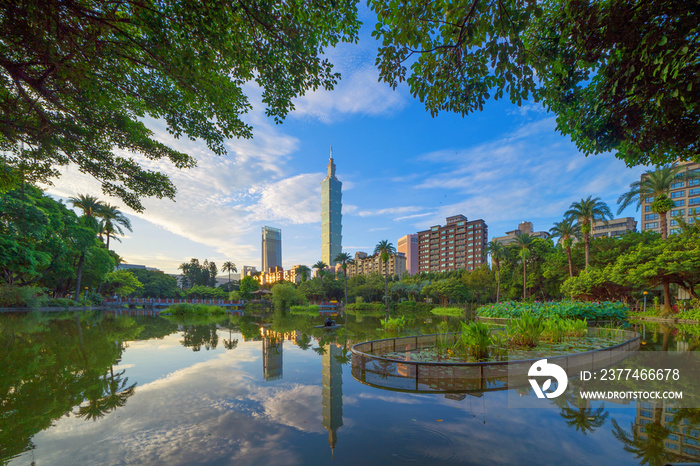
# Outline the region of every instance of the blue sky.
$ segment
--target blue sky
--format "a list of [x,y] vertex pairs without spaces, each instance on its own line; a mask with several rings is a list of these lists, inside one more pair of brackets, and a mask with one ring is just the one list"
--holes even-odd
[[[353,255],[358,249],[370,252],[380,240],[387,239],[396,245],[399,237],[445,222],[445,217],[461,213],[471,220],[482,219],[488,224],[489,239],[516,228],[521,221],[532,221],[536,230],[549,230],[573,202],[591,195],[604,199],[616,213],[616,200],[647,168],[628,168],[611,154],[583,157],[569,138],[556,133],[554,116],[532,101],[519,107],[504,100],[488,102],[483,111],[463,117],[446,113],[433,118],[403,85],[395,91],[378,80],[374,63],[377,45],[369,34],[373,22],[363,9],[363,25],[359,44],[344,44],[326,53],[343,78],[334,91],[317,91],[295,100],[296,109],[281,126],[265,117],[258,90],[252,86],[245,89],[255,109],[245,118],[254,128],[253,140],[227,140],[228,156],[215,156],[202,141],[171,138],[161,121],[145,120],[157,138],[199,159],[197,168],[181,171],[164,162],[153,162],[134,157],[145,165],[167,173],[178,187],[177,201],[149,199],[144,202],[146,210],[139,215],[124,207],[135,229],[112,248],[130,263],[155,267],[176,274],[178,265],[194,257],[217,262],[219,266],[225,261],[260,267],[260,229],[264,224],[282,229],[283,266],[310,265],[321,259],[320,188],[332,144],[338,177],[343,183],[343,250]],[[98,183],[69,166],[53,186],[44,187],[52,195],[63,198],[79,194],[92,194],[119,206],[123,204],[102,194]],[[640,218],[633,206],[621,214]]]

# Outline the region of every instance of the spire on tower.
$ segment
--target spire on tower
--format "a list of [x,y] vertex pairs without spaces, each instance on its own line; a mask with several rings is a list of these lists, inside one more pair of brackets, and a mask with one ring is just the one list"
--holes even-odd
[[327,171],[328,177],[334,178],[335,176],[335,165],[333,160],[333,156],[332,145],[330,147],[330,156],[329,161],[327,167]]

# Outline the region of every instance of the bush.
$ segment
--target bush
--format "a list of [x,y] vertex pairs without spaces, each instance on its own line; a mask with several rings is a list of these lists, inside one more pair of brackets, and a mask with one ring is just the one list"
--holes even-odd
[[281,283],[273,286],[272,289],[272,300],[274,305],[277,310],[284,310],[293,305],[299,305],[306,304],[307,300],[303,293],[297,289],[290,283]]
[[310,305],[299,305],[291,306],[290,311],[293,314],[318,315],[319,311],[319,306],[315,304]]
[[573,301],[533,303],[523,303],[513,301],[483,306],[477,310],[477,315],[481,317],[508,318],[518,318],[526,312],[546,319],[557,317],[572,319],[603,320],[627,320],[629,310],[627,306],[622,303],[604,302],[579,302]]
[[75,301],[69,298],[49,298],[46,304],[47,307],[54,307],[69,308],[77,305],[76,304]]
[[37,287],[29,286],[20,287],[12,285],[0,285],[0,307],[18,307],[37,308],[42,306],[46,303],[47,299],[43,292],[43,290]]
[[510,344],[514,346],[520,346],[533,347],[537,346],[541,335],[545,328],[542,317],[529,313],[523,313],[519,318],[511,321],[507,331]]
[[403,301],[397,305],[397,310],[404,312],[410,311],[411,312],[425,312],[430,311],[436,306],[430,303],[411,301]]
[[354,304],[348,304],[344,310],[349,314],[358,316],[369,317],[380,317],[384,315],[386,310],[385,305],[381,303],[356,303]]

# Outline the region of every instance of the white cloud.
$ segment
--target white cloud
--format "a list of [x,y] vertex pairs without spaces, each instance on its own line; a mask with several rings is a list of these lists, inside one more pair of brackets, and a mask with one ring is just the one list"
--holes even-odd
[[389,214],[398,214],[418,211],[423,210],[423,208],[414,206],[404,206],[402,207],[398,207],[386,208],[374,210],[364,210],[357,212],[356,216],[357,215],[361,217],[377,216],[381,216]]
[[316,223],[320,220],[320,194],[321,190],[319,182],[323,177],[321,173],[299,174],[264,186],[252,188],[250,193],[260,198],[257,203],[246,208],[251,214],[248,219],[252,221],[254,217],[286,221],[297,224]]

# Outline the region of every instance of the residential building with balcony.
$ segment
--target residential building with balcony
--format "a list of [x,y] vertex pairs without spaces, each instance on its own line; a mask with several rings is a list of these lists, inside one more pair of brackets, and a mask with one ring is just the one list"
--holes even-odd
[[360,251],[355,254],[354,264],[347,263],[347,271],[348,277],[359,275],[367,275],[375,272],[386,276],[401,275],[406,271],[406,256],[402,253],[398,252],[391,256],[387,262],[382,261],[380,254],[369,255],[365,252]]
[[445,226],[436,225],[427,230],[418,232],[418,272],[443,272],[461,269],[474,270],[486,262],[486,249],[488,233],[488,227],[482,219],[470,221],[463,215],[457,215],[447,218]]
[[[700,179],[686,181],[677,181],[671,187],[669,197],[674,203],[673,209],[666,214],[667,228],[669,234],[677,233],[679,229],[678,222],[672,217],[681,216],[687,222],[696,215],[700,217]],[[641,207],[642,211],[641,220],[641,231],[655,231],[661,234],[661,227],[659,214],[652,212],[651,205],[654,201],[653,197],[642,199]],[[700,173],[700,163],[696,162],[678,162],[677,166],[683,167],[687,170],[694,171]]]
[[595,220],[592,225],[591,235],[595,238],[606,237],[618,237],[630,232],[637,231],[637,222],[634,217],[625,217],[623,218],[618,218],[610,220],[606,223],[599,220]]
[[506,236],[496,237],[495,236],[494,240],[506,246],[512,244],[516,243],[516,237],[522,234],[528,234],[536,238],[546,239],[550,237],[550,233],[546,231],[533,231],[533,226],[532,222],[524,221],[519,224],[517,229],[512,231],[506,232]]

